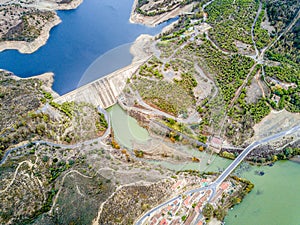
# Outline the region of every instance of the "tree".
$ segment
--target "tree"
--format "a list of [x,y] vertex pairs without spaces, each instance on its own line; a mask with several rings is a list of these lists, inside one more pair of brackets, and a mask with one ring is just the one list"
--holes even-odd
[[223,221],[224,217],[226,216],[226,212],[225,209],[224,209],[219,206],[218,207],[218,208],[214,210],[214,217],[218,219],[219,221]]
[[205,218],[210,218],[213,214],[214,209],[212,205],[209,203],[207,203],[203,208],[202,212],[203,216],[207,217]]

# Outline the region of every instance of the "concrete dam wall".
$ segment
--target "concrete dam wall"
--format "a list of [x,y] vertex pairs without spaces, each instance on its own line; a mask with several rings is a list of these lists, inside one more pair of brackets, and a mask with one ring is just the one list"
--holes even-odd
[[145,62],[145,60],[141,60],[121,69],[114,72],[108,75],[76,89],[53,100],[58,103],[62,103],[66,101],[87,102],[92,104],[97,107],[98,106],[105,109],[117,103],[117,98],[122,92],[126,84],[128,78],[130,78],[137,70],[141,64]]

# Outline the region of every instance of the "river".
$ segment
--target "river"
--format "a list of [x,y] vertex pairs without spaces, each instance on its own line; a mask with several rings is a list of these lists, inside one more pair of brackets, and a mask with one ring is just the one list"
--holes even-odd
[[[60,94],[66,93],[80,85],[114,71],[131,63],[132,56],[129,52],[130,45],[125,44],[131,43],[141,34],[149,34],[153,35],[159,33],[163,27],[172,22],[164,23],[154,28],[152,28],[137,24],[130,24],[129,19],[133,0],[85,0],[76,10],[58,11],[58,15],[62,19],[62,23],[52,29],[50,33],[50,37],[46,44],[32,54],[21,54],[15,50],[7,50],[0,53],[0,68],[8,70],[13,72],[20,77],[28,77],[47,72],[54,72],[55,78],[53,89]],[[93,74],[93,78],[84,77],[84,81],[80,79],[87,70],[93,62],[97,61],[100,66],[99,58],[103,58],[103,63],[105,67],[97,67],[97,74]],[[104,53],[111,52],[108,54]]]
[[[14,50],[8,50],[0,53],[0,68],[9,70],[22,77],[27,77],[51,71],[55,73],[54,90],[61,94],[65,93],[84,83],[129,64],[133,58],[129,52],[130,45],[141,33],[158,34],[166,23],[154,28],[128,23],[133,0],[86,0],[75,10],[57,12],[63,22],[52,29],[47,44],[32,54],[21,54]],[[255,184],[255,188],[242,202],[231,210],[225,220],[226,224],[233,225],[280,225],[284,224],[295,225],[300,224],[298,210],[300,199],[299,191],[300,183],[300,164],[286,161],[277,163],[272,167],[257,167],[244,164],[244,171],[238,169],[239,175],[248,179]],[[127,115],[117,104],[109,110],[116,138],[120,143],[128,148],[132,147],[132,140],[143,142],[148,140],[149,136],[148,132],[139,126],[137,121]],[[201,163],[176,164],[153,162],[175,170],[192,169],[197,169],[201,171],[220,171],[230,164],[229,160],[213,156],[213,163],[208,166],[206,162],[212,156],[183,146],[182,150],[201,159]],[[265,171],[263,176],[257,175],[256,171]],[[83,74],[89,74],[82,80]],[[104,67],[98,65],[110,65]]]
[[133,142],[133,141],[142,143],[147,141],[150,137],[148,131],[145,129],[139,126],[138,121],[133,118],[127,115],[125,111],[118,105],[116,104],[108,109],[109,114],[111,118],[112,127],[114,131],[114,136],[118,143],[127,148],[132,148]]
[[[300,164],[289,161],[280,161],[271,166],[252,166],[247,163],[243,163],[235,171],[236,175],[250,180],[255,186],[251,193],[248,194],[241,203],[228,212],[225,223],[229,225],[281,225],[285,224],[292,225],[299,225],[300,221],[298,212],[300,199],[299,191],[300,183]],[[200,158],[200,163],[194,163],[190,162],[182,164],[175,164],[164,162],[151,162],[154,164],[161,165],[167,168],[178,171],[179,170],[193,169],[203,171],[213,171],[217,172],[225,169],[231,162],[230,160],[211,155],[185,146],[179,148],[191,155]],[[143,128],[139,127],[137,121],[129,116],[117,105],[110,108],[110,113],[113,122],[112,126],[121,144],[129,146],[130,140],[136,136],[138,140],[142,140],[139,136],[141,131],[145,131]],[[144,133],[144,140],[151,137]],[[211,164],[207,165],[208,158],[212,160]],[[259,172],[264,172],[264,175],[259,175]]]

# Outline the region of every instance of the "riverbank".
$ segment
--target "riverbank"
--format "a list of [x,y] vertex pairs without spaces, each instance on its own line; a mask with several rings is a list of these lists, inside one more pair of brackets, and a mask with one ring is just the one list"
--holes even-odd
[[183,13],[190,12],[192,9],[195,3],[192,3],[188,5],[182,7],[178,7],[173,10],[164,13],[159,15],[153,16],[145,16],[138,13],[135,10],[138,3],[138,0],[134,0],[130,17],[130,20],[129,18],[130,23],[134,23],[141,24],[152,27],[156,26],[159,24],[168,20],[176,17]]
[[[17,80],[23,80],[38,79],[43,82],[42,83],[41,87],[44,91],[48,92],[52,93],[51,94],[54,98],[59,97],[59,94],[52,89],[52,87],[54,80],[54,73],[50,72],[45,73],[38,75],[32,76],[27,78],[23,78],[16,75],[8,71],[6,72],[11,73],[10,78]],[[0,69],[0,72],[5,70]]]
[[139,61],[144,60],[145,60],[151,56],[152,54],[151,50],[150,50],[152,42],[154,41],[154,36],[149,35],[145,34],[142,34],[136,39],[130,48],[130,53],[131,53],[133,57],[132,64]]
[[52,9],[56,10],[70,10],[75,9],[84,1],[82,0],[73,0],[69,3],[61,4],[57,4],[55,8]]

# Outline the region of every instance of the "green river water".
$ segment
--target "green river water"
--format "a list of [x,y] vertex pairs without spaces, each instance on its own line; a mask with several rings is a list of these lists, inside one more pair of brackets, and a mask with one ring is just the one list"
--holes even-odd
[[128,148],[132,148],[132,141],[144,142],[150,138],[149,134],[147,130],[139,126],[138,122],[133,118],[126,114],[126,113],[120,106],[116,104],[108,109],[109,114],[111,118],[111,124],[113,128],[115,137],[118,142],[119,143]]
[[[251,193],[246,196],[242,202],[229,211],[225,221],[226,225],[300,225],[300,164],[289,161],[281,161],[275,163],[272,167],[268,166],[261,167],[253,166],[243,163],[241,167],[236,169],[237,175],[245,178],[251,181],[255,186]],[[131,148],[131,140],[146,141],[149,137],[148,132],[139,126],[136,120],[130,117],[117,105],[109,109],[113,128],[117,139],[121,144]],[[168,168],[176,170],[195,169],[202,171],[220,171],[227,167],[232,161],[218,157],[209,155],[184,146],[180,150],[186,151],[191,155],[200,158],[200,163],[173,164],[164,162],[152,162],[155,164],[159,164]],[[263,176],[257,175],[261,170],[265,173]],[[212,162],[208,167],[207,163],[209,158]]]

